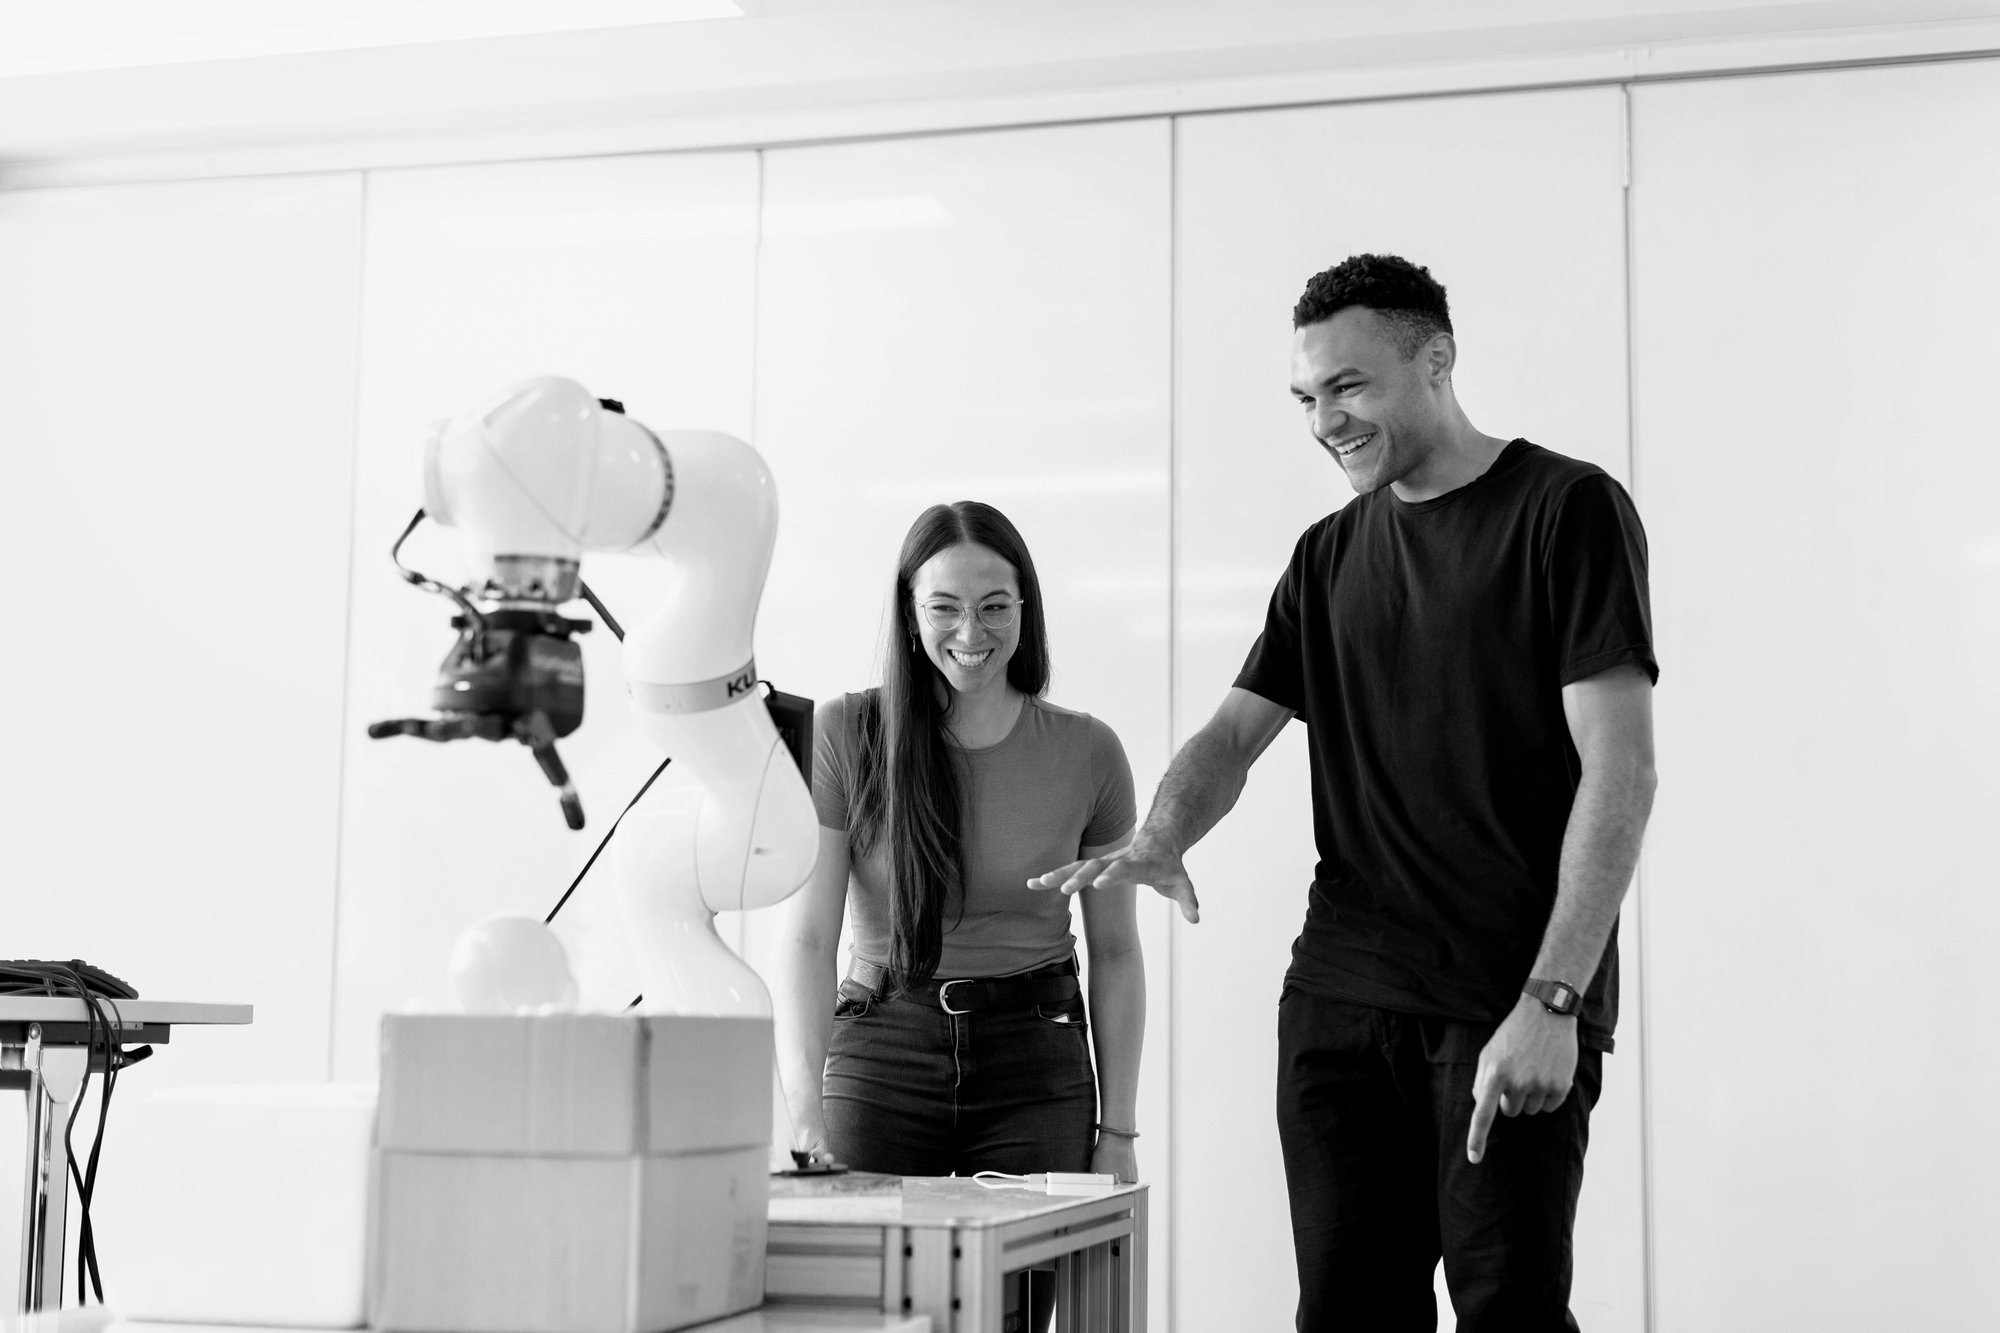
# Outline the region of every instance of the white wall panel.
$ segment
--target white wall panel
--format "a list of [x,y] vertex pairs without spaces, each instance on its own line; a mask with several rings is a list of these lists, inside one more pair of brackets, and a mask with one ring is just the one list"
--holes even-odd
[[[1169,128],[1159,121],[777,151],[767,154],[757,389],[757,439],[778,477],[785,512],[760,632],[759,666],[783,687],[821,698],[871,685],[896,554],[910,523],[929,504],[972,497],[994,503],[1018,525],[1038,563],[1050,626],[1054,701],[1103,717],[1123,739],[1144,801],[1166,760],[1168,588]],[[1153,997],[1141,1098],[1141,1162],[1162,1220],[1167,1152],[1166,904],[1149,896],[1140,911]],[[767,956],[775,918],[748,921],[752,957]]]
[[[252,1027],[181,1028],[155,1058],[123,1075],[121,1101],[173,1084],[322,1078],[326,1071],[336,832],[361,183],[351,175],[0,194],[0,387],[8,468],[0,493],[0,561],[15,572],[0,691],[10,703],[0,847],[7,957],[88,958],[155,998],[251,1002]],[[11,1293],[17,1267],[23,1099],[9,1093],[0,1103],[0,1279]],[[120,1179],[117,1133],[108,1135],[101,1180],[113,1195]],[[76,1137],[85,1146],[95,1126],[96,1084]],[[115,1294],[115,1255],[104,1266]]]
[[258,1010],[253,1028],[182,1032],[125,1086],[325,1075],[340,730],[361,180],[350,175],[0,194],[0,388],[9,466],[0,494],[0,559],[13,571],[11,632],[0,680],[9,708],[4,857],[8,957],[89,958],[153,997],[251,1002]]
[[[1396,252],[1428,266],[1449,290],[1462,357],[1454,381],[1472,421],[1491,433],[1521,436],[1627,475],[1620,105],[1615,88],[1188,118],[1180,122],[1177,179],[1177,737],[1197,729],[1220,701],[1262,625],[1267,599],[1300,531],[1352,495],[1336,467],[1310,439],[1288,392],[1290,310],[1311,275],[1358,251]],[[1204,907],[1200,926],[1178,929],[1174,1095],[1179,1127],[1176,1269],[1179,1330],[1288,1326],[1297,1294],[1272,1103],[1276,1063],[1275,1006],[1314,866],[1304,727],[1291,727],[1259,762],[1234,813],[1188,858]],[[1617,1053],[1607,1062],[1577,1232],[1576,1313],[1592,1329],[1637,1330],[1643,1317],[1637,936],[1629,909],[1623,939],[1626,987]]]
[[2000,476],[1992,393],[2000,330],[2000,65],[1987,62],[1645,88],[1635,92],[1634,274],[1640,500],[1654,528],[1658,630],[1665,647],[1659,713],[1662,790],[1648,860],[1659,1328],[1666,1333],[1792,1328],[1973,1330],[2000,1324],[2000,1162],[1993,941],[2000,927],[1989,833],[2000,798],[1991,757],[2000,751]]
[[[579,834],[565,828],[554,795],[523,746],[365,739],[368,721],[424,711],[437,667],[452,641],[449,603],[401,583],[387,558],[392,541],[421,502],[422,433],[428,421],[457,413],[492,391],[530,374],[569,374],[654,427],[709,427],[749,436],[757,184],[755,153],[601,159],[373,174],[369,182],[364,342],[355,499],[354,585],[338,962],[336,1065],[342,1077],[372,1077],[379,1013],[446,993],[445,961],[460,930],[490,913],[545,913],[659,757],[630,724],[617,643],[601,625],[584,638],[588,711],[582,729],[559,746],[583,799],[588,827]],[[623,1002],[635,984],[612,919],[606,859],[559,919],[592,1001]],[[591,558],[583,574],[622,623],[643,619],[663,570],[631,558]],[[409,563],[460,578],[455,534],[427,524],[404,550]]]

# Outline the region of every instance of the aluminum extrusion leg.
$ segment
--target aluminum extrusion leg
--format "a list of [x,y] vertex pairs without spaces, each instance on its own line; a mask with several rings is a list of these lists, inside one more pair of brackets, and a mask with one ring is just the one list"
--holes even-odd
[[42,1044],[39,1025],[31,1026],[22,1064],[29,1072],[27,1150],[20,1278],[20,1308],[24,1314],[61,1307],[65,1236],[69,1195],[67,1129],[88,1065],[88,1051],[80,1047],[47,1047]]

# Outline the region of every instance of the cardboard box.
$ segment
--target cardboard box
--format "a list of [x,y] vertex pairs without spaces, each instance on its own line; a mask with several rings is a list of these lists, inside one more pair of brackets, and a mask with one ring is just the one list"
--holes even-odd
[[354,1329],[364,1324],[370,1148],[376,1097],[372,1084],[297,1084],[165,1089],[118,1111],[106,1140],[105,1166],[92,1212],[110,1301],[125,1319]]
[[379,1145],[383,1150],[622,1157],[768,1146],[771,1137],[773,1046],[770,1019],[583,1014],[525,1016],[391,1014],[382,1019]]
[[387,1015],[382,1022],[381,1096],[374,1157],[374,1232],[369,1251],[369,1318],[375,1328],[404,1333],[660,1333],[755,1308],[764,1286],[773,1059],[772,1026],[768,1019],[560,1014],[539,1016]]
[[394,1333],[660,1333],[754,1308],[762,1301],[769,1180],[764,1146],[675,1156],[564,1157],[376,1151],[376,1236],[370,1253],[370,1325]]

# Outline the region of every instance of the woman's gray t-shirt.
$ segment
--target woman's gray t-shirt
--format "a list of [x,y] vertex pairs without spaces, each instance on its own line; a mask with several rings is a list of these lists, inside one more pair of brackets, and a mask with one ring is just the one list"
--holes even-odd
[[[1079,859],[1080,849],[1120,842],[1135,826],[1136,806],[1130,766],[1115,732],[1098,719],[1030,697],[1007,737],[989,748],[957,751],[962,758],[964,891],[946,904],[939,978],[1010,975],[1068,958],[1074,949],[1069,895],[1028,889],[1026,880]],[[855,724],[860,695],[822,702],[816,713],[813,794],[820,825],[846,832],[858,741]],[[891,952],[887,846],[879,841],[867,856],[853,858],[848,891],[855,957],[886,967]]]

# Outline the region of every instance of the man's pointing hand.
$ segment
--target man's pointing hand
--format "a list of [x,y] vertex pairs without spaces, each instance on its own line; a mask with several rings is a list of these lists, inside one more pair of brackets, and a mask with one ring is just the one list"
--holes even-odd
[[1510,1117],[1555,1111],[1570,1095],[1578,1058],[1577,1018],[1550,1015],[1539,1001],[1524,994],[1479,1054],[1473,1090],[1475,1103],[1466,1146],[1470,1163],[1482,1162],[1496,1113]]
[[1199,921],[1199,906],[1195,891],[1179,853],[1148,838],[1142,830],[1128,846],[1104,855],[1078,861],[1026,881],[1029,889],[1056,890],[1068,895],[1094,887],[1116,887],[1126,885],[1145,885],[1178,903],[1185,919],[1191,923]]

